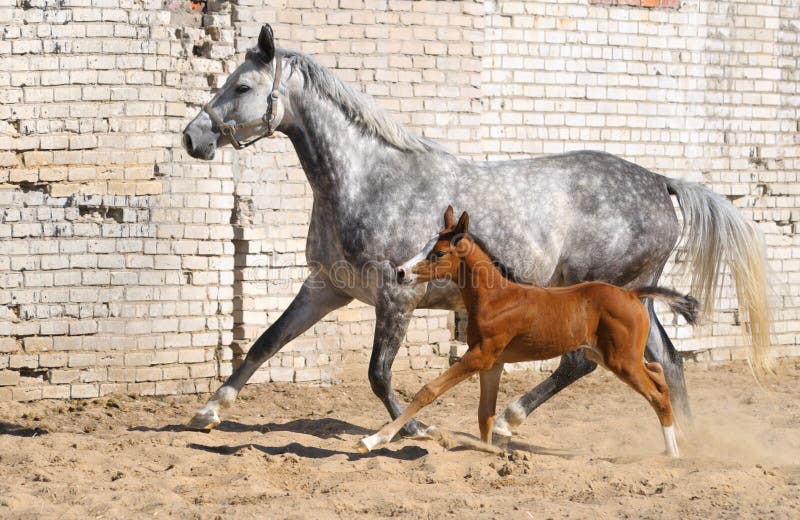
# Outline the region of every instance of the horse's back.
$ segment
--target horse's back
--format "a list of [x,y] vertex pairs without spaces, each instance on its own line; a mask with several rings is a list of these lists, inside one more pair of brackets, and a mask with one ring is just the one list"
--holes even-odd
[[473,230],[489,244],[494,255],[509,265],[521,279],[544,286],[567,285],[590,280],[602,280],[618,285],[642,283],[664,264],[677,241],[680,229],[665,178],[621,158],[602,152],[580,151],[556,155],[508,161],[473,163],[462,172],[457,204],[474,216]]

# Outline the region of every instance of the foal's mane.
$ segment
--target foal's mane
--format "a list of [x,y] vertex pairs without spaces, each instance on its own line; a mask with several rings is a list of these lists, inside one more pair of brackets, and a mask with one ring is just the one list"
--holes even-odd
[[[276,53],[276,57],[285,59],[287,64],[291,66],[292,73],[298,71],[303,74],[306,86],[329,99],[341,108],[350,120],[361,125],[364,129],[381,138],[387,143],[402,151],[422,152],[443,149],[438,143],[410,132],[397,122],[383,109],[377,106],[371,97],[355,90],[338,78],[328,69],[317,62],[310,56],[295,50],[281,49]],[[257,47],[247,51],[246,57],[262,64],[267,64]]]
[[466,235],[460,237],[456,242],[465,236],[468,238],[488,256],[493,266],[497,268],[500,273],[507,279],[512,282],[524,285],[532,285],[531,283],[518,277],[513,269],[502,262],[496,257],[481,238],[471,233],[467,233]]

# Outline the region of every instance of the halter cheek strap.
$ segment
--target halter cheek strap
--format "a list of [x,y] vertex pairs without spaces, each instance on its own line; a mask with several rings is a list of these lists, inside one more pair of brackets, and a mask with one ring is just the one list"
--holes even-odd
[[[279,90],[282,73],[282,61],[279,54],[274,57],[275,69],[272,90],[268,98],[267,110],[262,117],[243,123],[235,124],[228,124],[223,122],[213,109],[210,102],[203,105],[203,110],[208,113],[212,120],[235,149],[243,149],[266,137],[273,135],[281,121],[284,113]],[[266,132],[246,142],[241,142],[237,137],[238,132],[262,127],[266,125]]]

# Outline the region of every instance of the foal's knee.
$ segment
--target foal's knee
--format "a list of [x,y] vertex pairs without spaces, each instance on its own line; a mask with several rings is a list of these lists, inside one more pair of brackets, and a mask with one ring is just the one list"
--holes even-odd
[[669,396],[669,387],[666,382],[663,368],[658,362],[649,362],[644,365],[651,380],[655,384],[658,391]]
[[421,388],[414,397],[414,401],[423,406],[430,404],[437,397],[434,391],[431,387],[427,384]]

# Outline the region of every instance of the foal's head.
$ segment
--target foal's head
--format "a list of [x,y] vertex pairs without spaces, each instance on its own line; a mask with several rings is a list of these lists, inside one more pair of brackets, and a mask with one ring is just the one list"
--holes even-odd
[[452,206],[448,206],[444,216],[444,228],[424,246],[423,250],[397,269],[397,278],[399,283],[406,284],[414,284],[443,279],[457,281],[460,260],[468,251],[468,241],[461,240],[467,236],[469,229],[469,215],[464,211],[456,224]]

